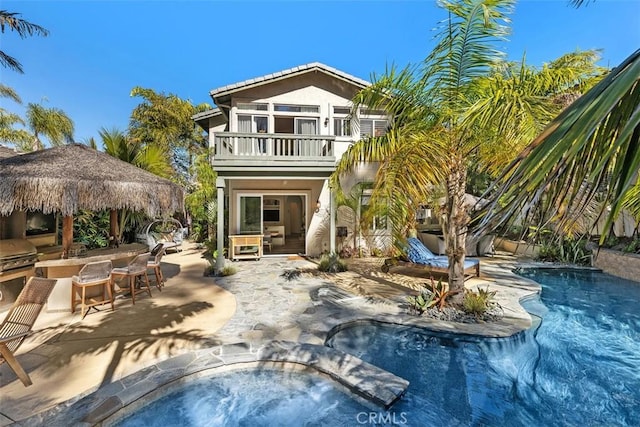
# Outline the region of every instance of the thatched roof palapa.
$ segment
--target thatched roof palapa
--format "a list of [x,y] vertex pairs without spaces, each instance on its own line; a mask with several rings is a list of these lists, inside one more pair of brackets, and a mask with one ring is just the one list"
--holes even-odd
[[183,209],[183,192],[181,187],[170,181],[157,176],[102,152],[80,144],[69,144],[12,157],[0,159],[0,215],[8,215],[15,210],[39,210],[45,213],[59,212],[64,216],[70,216],[82,209],[95,211],[106,209],[126,209],[145,212],[152,217],[170,215]]

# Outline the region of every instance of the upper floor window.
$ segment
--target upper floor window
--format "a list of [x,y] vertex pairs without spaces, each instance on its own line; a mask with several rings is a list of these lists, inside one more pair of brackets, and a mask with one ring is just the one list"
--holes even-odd
[[387,120],[383,119],[366,119],[360,118],[360,138],[375,136],[376,137],[381,136],[385,134],[387,130],[388,124]]
[[243,133],[266,133],[268,130],[268,119],[266,116],[250,115],[238,115],[238,132]]
[[268,104],[264,103],[252,103],[240,102],[236,104],[236,105],[239,110],[246,110],[263,111],[267,111],[268,109]]
[[288,112],[309,113],[319,113],[319,106],[298,105],[278,104],[274,104],[274,111],[279,112]]
[[352,136],[351,129],[350,109],[347,107],[334,107],[333,111],[334,115],[334,121],[333,134],[336,136]]

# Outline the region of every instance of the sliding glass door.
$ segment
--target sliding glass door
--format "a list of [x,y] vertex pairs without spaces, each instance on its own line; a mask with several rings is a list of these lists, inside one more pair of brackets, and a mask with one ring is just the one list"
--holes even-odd
[[239,214],[239,230],[240,234],[262,234],[263,227],[262,224],[262,195],[239,195],[239,205],[240,209]]

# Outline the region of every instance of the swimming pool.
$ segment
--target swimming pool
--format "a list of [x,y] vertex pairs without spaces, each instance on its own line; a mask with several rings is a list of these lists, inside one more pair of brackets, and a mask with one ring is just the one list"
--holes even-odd
[[394,411],[409,413],[409,425],[572,425],[640,425],[640,286],[608,275],[587,271],[551,270],[529,270],[520,273],[542,284],[542,297],[528,299],[522,303],[528,311],[540,317],[531,329],[508,339],[488,339],[435,335],[421,330],[391,326],[361,326],[341,331],[328,342],[331,346],[354,355],[409,380],[410,385],[404,398],[393,407]]
[[170,426],[174,427],[219,426],[293,426],[310,425],[351,426],[357,422],[358,416],[362,419],[370,410],[356,401],[348,398],[327,379],[306,373],[277,370],[258,369],[249,371],[238,371],[195,379],[183,387],[169,393],[114,425],[122,427]]
[[488,339],[465,336],[448,336],[408,327],[373,324],[358,325],[341,330],[326,343],[330,346],[354,355],[411,381],[406,395],[388,411],[373,411],[339,391],[331,381],[313,375],[276,371],[235,372],[196,380],[145,407],[119,425],[125,426],[148,425],[275,425],[312,425],[349,426],[370,424],[422,426],[499,425],[518,426],[569,425],[640,425],[640,285],[591,271],[554,270],[528,270],[520,273],[542,284],[542,296],[523,301],[523,306],[536,317],[531,329],[507,339]]

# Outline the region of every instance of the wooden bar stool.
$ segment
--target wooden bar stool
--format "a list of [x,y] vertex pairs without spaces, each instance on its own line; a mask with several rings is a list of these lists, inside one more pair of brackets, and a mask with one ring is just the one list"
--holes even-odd
[[[118,279],[125,278],[128,280],[128,286],[131,298],[132,298],[132,303],[135,304],[135,298],[136,294],[146,291],[150,297],[152,296],[150,288],[150,284],[147,272],[147,266],[150,256],[150,252],[145,253],[137,256],[125,267],[117,268],[113,268],[111,272],[111,276],[114,281]],[[146,286],[142,282],[139,288],[136,287],[136,279],[138,278],[142,279],[143,275]],[[123,290],[127,288],[122,287]]]
[[112,261],[100,261],[86,264],[80,271],[77,276],[72,277],[71,309],[74,314],[76,305],[80,302],[82,318],[84,318],[90,309],[93,308],[98,312],[97,305],[111,304],[112,311],[114,308],[113,296],[111,286],[111,281]]
[[153,248],[150,255],[150,258],[147,264],[147,269],[153,269],[155,275],[156,283],[156,287],[161,291],[164,284],[164,279],[161,268],[161,260],[165,252],[164,244],[160,243]]

